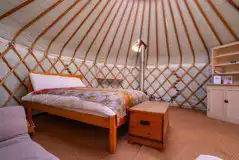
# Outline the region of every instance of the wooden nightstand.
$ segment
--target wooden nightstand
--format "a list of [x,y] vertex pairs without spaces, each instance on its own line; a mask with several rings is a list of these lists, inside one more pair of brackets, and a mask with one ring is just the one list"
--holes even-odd
[[164,102],[148,101],[146,101],[134,107],[130,108],[130,114],[129,133],[129,137],[128,139],[130,143],[136,143],[143,144],[149,146],[154,147],[158,149],[162,149],[166,146],[165,145],[167,130],[169,125],[168,114],[168,103]]

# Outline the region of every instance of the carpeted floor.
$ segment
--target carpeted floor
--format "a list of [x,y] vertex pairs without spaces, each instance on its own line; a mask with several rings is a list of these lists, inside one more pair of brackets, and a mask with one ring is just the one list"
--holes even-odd
[[71,120],[59,117],[46,115],[40,116],[34,119],[37,127],[37,131],[33,138],[50,152],[51,152],[63,160],[190,160],[194,159],[201,154],[208,154],[220,157],[226,160],[239,160],[239,125],[231,124],[206,117],[205,113],[188,109],[170,108],[169,112],[170,120],[170,127],[166,149],[161,152],[155,149],[136,144],[129,144],[127,141],[127,126],[124,126],[119,129],[117,151],[116,153],[111,155],[107,152],[108,142],[108,130],[85,124]]

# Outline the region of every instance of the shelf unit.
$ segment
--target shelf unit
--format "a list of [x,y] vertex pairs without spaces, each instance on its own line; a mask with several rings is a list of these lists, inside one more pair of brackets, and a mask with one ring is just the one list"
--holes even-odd
[[239,76],[239,41],[216,47],[212,48],[212,68],[213,74],[224,75],[228,75]]

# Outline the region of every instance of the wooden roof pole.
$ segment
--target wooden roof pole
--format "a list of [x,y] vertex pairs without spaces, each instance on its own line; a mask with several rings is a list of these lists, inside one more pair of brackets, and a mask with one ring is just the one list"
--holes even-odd
[[[143,4],[143,8],[141,21],[140,26],[140,31],[139,40],[142,40],[142,36],[144,21],[144,19],[145,15],[144,17],[145,13],[145,0],[144,0]],[[132,47],[132,43],[130,40],[129,48],[128,49],[126,61],[126,65],[127,65],[129,52],[130,52],[130,48]],[[139,58],[139,54],[137,54],[137,56],[135,65],[136,67]],[[131,37],[133,37],[134,29],[133,30],[133,31],[131,35]],[[137,20],[137,16],[136,15],[136,19],[135,22]]]
[[23,8],[28,5],[35,1],[36,0],[28,0],[26,1],[12,9],[5,13],[1,15],[0,16],[0,21],[7,17],[11,15],[22,8]]
[[126,24],[126,25],[124,29],[123,35],[120,41],[120,43],[116,56],[115,64],[117,64],[119,55],[119,53],[121,49],[123,42],[124,36],[125,38],[126,33],[129,23],[132,13],[135,3],[136,0],[133,0],[133,3],[131,8],[130,11]]
[[47,14],[48,13],[55,8],[60,4],[64,1],[63,0],[59,0],[51,6],[49,8],[42,12],[37,17],[32,20],[27,24],[20,29],[16,34],[12,40],[14,43],[16,40],[22,32],[32,25],[37,21]]
[[189,42],[190,48],[192,53],[193,59],[193,63],[194,65],[196,61],[195,60],[195,52],[192,45],[192,41],[189,35],[187,27],[185,23],[185,20],[182,14],[182,12],[179,6],[178,0],[176,0],[176,4],[179,12],[179,14],[181,18],[183,25],[187,38]]
[[76,55],[76,53],[80,46],[82,44],[86,37],[89,33],[99,18],[106,8],[106,7],[109,3],[111,1],[107,1],[107,2],[104,6],[100,13],[98,14],[96,18],[92,24],[88,29],[86,32],[86,33],[83,38],[79,43],[74,51],[73,57],[72,57],[73,59]]
[[63,52],[65,48],[73,38],[80,29],[82,26],[93,12],[99,5],[102,1],[98,1],[97,4],[92,8],[94,9],[91,9],[90,13],[87,15],[77,28],[70,37],[67,41],[62,48],[60,52],[62,55],[62,51]]
[[[84,4],[82,8],[69,20],[60,31],[59,33],[58,31],[58,33],[51,41],[47,48],[46,53],[49,54],[49,51],[52,45],[55,41],[63,32],[77,17],[86,7],[92,0],[89,0],[88,2]],[[59,56],[60,58],[60,55]]]
[[157,58],[156,63],[157,67],[159,64],[159,46],[158,33],[159,33],[158,28],[158,1],[156,0],[155,3],[155,21],[156,27],[155,25],[156,29],[156,36],[155,34],[156,38],[156,46],[157,44],[156,51],[156,60]]
[[148,18],[148,24],[147,39],[147,49],[145,61],[146,66],[147,68],[149,55],[150,49],[150,34],[151,28],[150,30],[151,24],[151,11],[152,3],[153,2],[149,1],[149,5]]
[[211,59],[210,61],[210,56],[209,49],[208,49],[204,40],[198,27],[196,23],[195,19],[192,14],[192,12],[187,3],[186,0],[184,0],[184,2],[188,11],[193,22],[193,24],[197,32],[204,47],[207,53],[208,57],[208,63],[210,63]]
[[122,0],[116,12],[116,13],[111,21],[110,25],[107,30],[102,42],[101,43],[99,49],[97,50],[95,58],[94,63],[96,63],[100,52],[103,45],[105,41],[105,40],[107,37],[112,26],[115,21],[116,18],[119,13],[119,9],[120,10],[123,3],[123,0]]
[[91,48],[97,38],[103,27],[107,20],[107,19],[110,15],[113,10],[116,6],[117,0],[116,0],[110,9],[110,10],[106,16],[106,17],[101,25],[94,38],[93,39],[93,40],[90,45],[86,52],[85,57],[84,55],[84,60],[83,61],[85,62]]
[[[15,43],[16,40],[20,35],[23,31],[32,25],[44,16],[49,12],[55,8],[56,7],[64,1],[62,0],[60,0],[58,1],[44,11],[39,14],[41,15],[39,15],[35,18],[32,20],[27,24],[20,29],[16,34],[12,40],[12,43]],[[43,67],[40,65],[38,59],[34,56],[36,55],[32,54],[33,58],[35,59],[37,63],[41,68],[44,72],[45,71]],[[30,48],[29,52],[32,52]]]
[[[117,35],[120,27],[122,23],[122,21],[125,15],[126,11],[126,10],[128,7],[129,1],[131,0],[127,0],[127,2],[126,6],[123,11],[123,13],[120,19],[120,21],[118,25],[115,33],[113,37],[114,37],[110,44],[110,46],[107,52],[106,58],[104,64],[105,66],[107,64],[108,58],[113,45],[115,41]],[[133,6],[132,4],[131,8]]]
[[223,23],[226,27],[227,29],[235,39],[236,40],[238,40],[239,39],[237,35],[227,22],[224,17],[220,14],[218,10],[212,2],[211,0],[208,0],[208,2],[211,7],[215,12],[219,18]]
[[[49,53],[49,51],[52,45],[55,41],[64,31],[80,14],[92,0],[89,0],[88,2],[84,4],[82,8],[75,14],[74,15],[63,27],[51,41],[47,48],[46,53],[46,57]],[[50,71],[56,63],[60,60],[61,54],[61,52],[58,56],[57,60],[53,63],[52,67],[51,67],[47,70]]]
[[[69,38],[62,48],[60,52],[60,55],[62,55],[64,50],[67,45],[72,39],[80,29],[85,22],[88,18],[98,6],[102,1],[98,1],[98,2],[90,12],[84,19],[73,33]],[[71,60],[71,62],[67,65],[70,66],[73,62],[74,64],[74,56]],[[61,73],[67,68],[69,67],[65,66],[61,72]]]
[[176,36],[177,44],[179,49],[180,59],[179,65],[181,66],[182,64],[182,51],[179,40],[177,29],[176,30],[176,25],[173,13],[172,9],[171,2],[172,1],[168,0],[170,12],[172,18],[174,31]]
[[[131,34],[128,47],[127,51],[126,58],[125,66],[127,66],[129,53],[132,46],[131,47],[132,43],[132,40],[134,32],[136,25],[136,23],[138,15],[139,5],[139,1],[138,3],[136,11],[136,14],[134,19],[133,26],[131,32]],[[144,1],[144,8],[142,14],[142,20],[144,17],[145,4],[145,0]],[[142,28],[142,25],[141,26]]]
[[[70,7],[69,7],[56,19],[46,28],[39,34],[32,44],[31,49],[34,50],[35,46],[42,36],[43,36],[56,24],[65,16],[68,12],[80,2],[80,0],[75,1]],[[46,52],[43,57],[39,62],[41,63],[46,59],[48,59],[47,55],[46,57]],[[58,71],[51,61],[48,61],[51,63],[51,67],[49,68],[54,68],[57,73],[58,73]],[[36,67],[35,65],[34,69],[34,71]]]
[[227,2],[229,2],[231,6],[233,6],[239,13],[239,6],[234,2],[232,1],[234,0],[227,0]]
[[75,2],[68,8],[56,19],[45,29],[44,30],[44,31],[39,34],[37,38],[36,38],[32,44],[31,48],[34,49],[35,46],[39,39],[43,36],[56,24],[65,16],[68,12],[80,2],[80,0],[78,0]]
[[168,56],[168,62],[167,66],[169,66],[170,62],[170,58],[171,60],[170,55],[169,43],[168,36],[168,30],[166,24],[167,22],[165,14],[164,0],[161,0],[162,10],[163,14],[164,26],[165,35],[166,41],[166,45]]
[[196,5],[202,14],[207,23],[215,36],[220,45],[222,45],[223,44],[215,29],[212,24],[209,20],[207,16],[200,5],[197,0],[194,1]]

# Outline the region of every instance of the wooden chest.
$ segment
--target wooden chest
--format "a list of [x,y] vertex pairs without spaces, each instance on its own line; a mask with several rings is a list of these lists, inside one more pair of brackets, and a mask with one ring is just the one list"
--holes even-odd
[[144,144],[145,145],[154,147],[158,149],[162,149],[165,147],[165,143],[168,125],[169,125],[168,114],[168,103],[164,102],[146,101],[130,109],[130,113],[129,134],[129,142],[134,143]]

